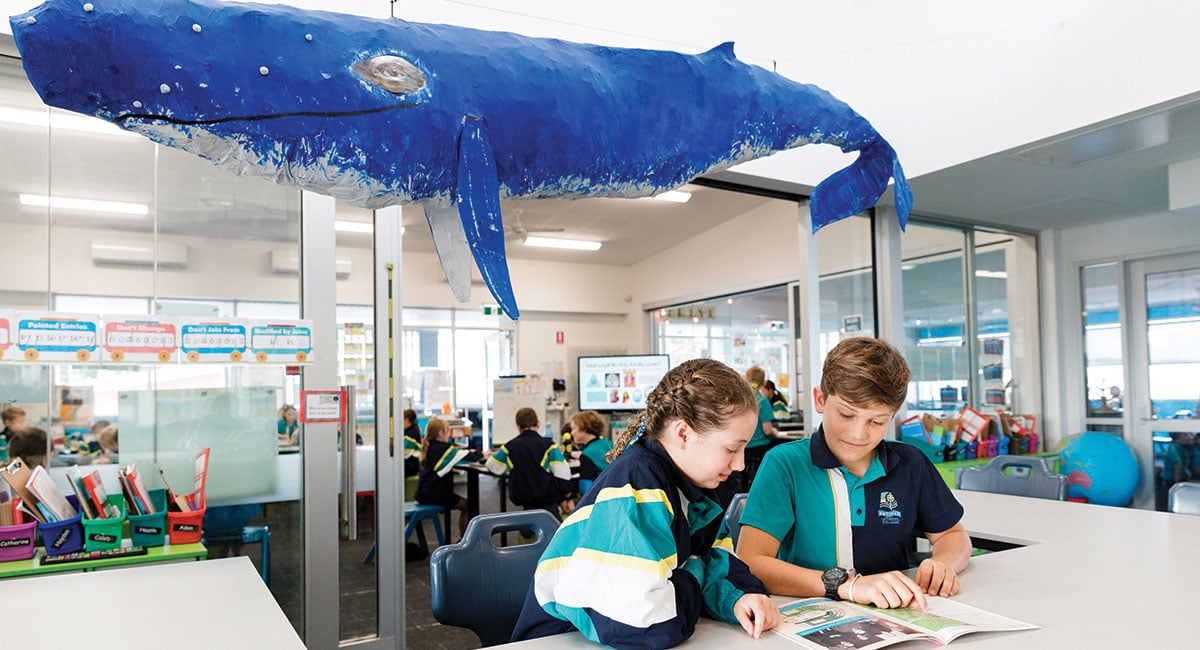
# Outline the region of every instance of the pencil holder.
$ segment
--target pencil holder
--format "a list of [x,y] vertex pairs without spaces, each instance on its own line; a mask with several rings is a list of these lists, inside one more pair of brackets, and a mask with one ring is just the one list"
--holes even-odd
[[124,517],[112,517],[104,519],[86,519],[82,520],[84,540],[84,547],[86,551],[108,550],[119,547],[121,542],[122,528],[125,522]]
[[200,543],[202,534],[202,523],[206,508],[197,511],[185,512],[167,512],[167,519],[169,539],[172,545]]
[[43,545],[47,555],[55,556],[67,553],[77,552],[83,549],[84,544],[83,537],[83,529],[81,523],[81,516],[77,515],[69,519],[37,525],[43,541]]
[[134,546],[151,547],[159,547],[165,544],[167,528],[166,523],[167,514],[164,489],[150,490],[150,496],[156,512],[152,514],[142,515],[127,515],[130,526],[130,537]]
[[26,524],[19,524],[8,526],[0,526],[0,562],[20,560],[27,560],[33,557],[35,546],[34,541],[37,522],[31,522]]

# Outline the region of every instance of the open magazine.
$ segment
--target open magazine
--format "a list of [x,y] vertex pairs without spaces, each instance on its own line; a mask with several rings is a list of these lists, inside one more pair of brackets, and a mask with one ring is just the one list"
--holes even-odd
[[990,613],[946,598],[927,597],[928,610],[902,609],[881,609],[822,598],[814,598],[795,601],[780,607],[781,623],[773,631],[807,647],[821,649],[871,650],[907,641],[924,640],[947,644],[959,636],[972,632],[1025,630],[1039,627]]

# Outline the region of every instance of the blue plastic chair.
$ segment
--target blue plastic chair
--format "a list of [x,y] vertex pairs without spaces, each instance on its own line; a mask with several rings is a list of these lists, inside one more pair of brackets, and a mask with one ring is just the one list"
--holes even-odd
[[[435,619],[442,624],[471,629],[477,634],[483,647],[509,642],[539,559],[559,525],[558,519],[545,510],[529,510],[481,515],[471,520],[462,540],[454,545],[442,546],[435,550],[430,560],[432,608]],[[492,537],[499,533],[531,531],[537,537],[533,543],[497,548]]]
[[1174,513],[1200,515],[1200,483],[1180,482],[1171,486],[1168,493],[1168,511]]
[[1035,457],[1009,456],[1000,456],[993,459],[984,467],[969,467],[959,468],[957,475],[957,484],[959,489],[1058,500],[1066,500],[1067,476],[1047,471],[1043,459]]
[[[402,544],[406,543],[411,536],[416,533],[419,545],[428,555],[429,549],[423,526],[421,522],[427,519],[433,522],[434,530],[439,546],[446,544],[446,538],[438,517],[444,514],[446,519],[446,530],[449,531],[450,523],[449,512],[441,506],[420,504],[413,502],[405,502],[404,507],[404,516],[406,522]],[[365,566],[373,561],[376,551],[376,546],[374,542],[368,550],[362,562]]]
[[748,493],[736,493],[731,500],[724,516],[727,524],[730,529],[730,535],[735,548],[740,534],[740,520]]
[[260,572],[265,584],[270,586],[269,551],[270,533],[268,525],[252,526],[246,524],[261,510],[261,504],[243,504],[232,506],[213,506],[207,508],[202,525],[202,543],[256,543],[260,544]]

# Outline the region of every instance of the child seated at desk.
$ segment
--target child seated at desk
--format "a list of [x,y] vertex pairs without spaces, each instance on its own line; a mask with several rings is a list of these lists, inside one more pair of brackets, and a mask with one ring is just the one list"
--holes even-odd
[[514,640],[548,636],[577,630],[590,640],[616,648],[670,648],[690,638],[701,614],[742,627],[755,638],[779,623],[779,611],[760,582],[734,554],[722,507],[714,500],[714,489],[743,466],[743,452],[756,427],[757,402],[747,382],[727,365],[708,359],[694,359],[669,371],[647,398],[646,409],[619,437],[607,468],[554,535],[541,558],[513,635]]
[[420,461],[422,450],[420,427],[417,423],[417,415],[414,409],[405,409],[403,413],[403,424],[404,474],[405,478],[420,476]]
[[539,418],[535,409],[524,407],[516,412],[515,423],[520,433],[502,446],[487,460],[487,468],[494,474],[509,473],[509,494],[512,502],[526,510],[544,509],[557,516],[570,513],[573,507],[570,470],[560,449],[552,440],[541,435]]
[[605,427],[605,422],[598,412],[589,410],[577,413],[571,417],[569,422],[570,432],[578,450],[579,466],[578,470],[580,481],[594,481],[597,477],[609,464],[606,456],[613,448],[613,442],[602,437]]
[[[923,610],[926,595],[952,596],[959,591],[958,574],[966,568],[972,546],[960,522],[963,510],[925,454],[909,444],[882,440],[895,414],[905,401],[911,374],[903,356],[886,341],[859,336],[841,341],[827,355],[819,388],[814,388],[815,410],[825,418],[813,437],[775,447],[766,455],[742,513],[738,554],[774,594],[850,600],[883,608],[912,606]],[[921,562],[913,579],[900,572],[908,568],[907,549],[914,532],[923,532],[933,545],[932,557]]]
[[47,457],[48,439],[46,431],[35,427],[18,430],[9,438],[8,451],[8,459],[14,459],[19,458],[24,462],[25,466],[31,469],[37,466],[47,467]]
[[459,536],[464,532],[468,522],[468,501],[454,492],[452,470],[457,464],[475,462],[483,458],[485,454],[453,445],[450,441],[450,428],[446,422],[438,418],[430,418],[427,424],[421,452],[421,470],[415,494],[416,501],[421,504],[442,506],[448,510],[454,509],[459,510]]

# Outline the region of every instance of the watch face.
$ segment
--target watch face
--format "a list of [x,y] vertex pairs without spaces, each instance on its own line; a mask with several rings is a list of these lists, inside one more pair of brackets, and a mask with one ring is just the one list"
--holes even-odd
[[834,589],[841,584],[846,581],[849,575],[847,570],[841,567],[832,567],[823,571],[822,580],[827,589]]

